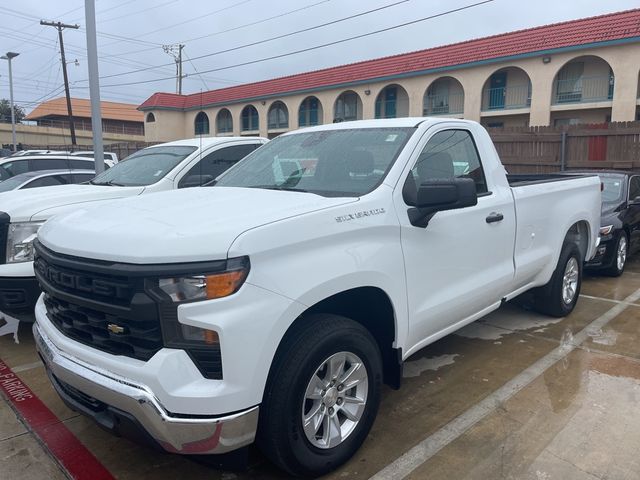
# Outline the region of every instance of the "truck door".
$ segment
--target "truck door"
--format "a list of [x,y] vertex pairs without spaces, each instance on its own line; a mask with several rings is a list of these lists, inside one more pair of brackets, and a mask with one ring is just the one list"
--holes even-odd
[[[476,145],[470,131],[465,129],[440,127],[435,133],[431,130],[425,135],[406,182],[416,182],[416,187],[428,179],[459,177],[469,177],[475,179],[478,202],[476,206],[436,213],[426,228],[415,227],[409,222],[406,205],[401,195],[394,194],[401,227],[401,238],[407,280],[409,315],[409,339],[411,345],[425,344],[427,339],[439,333],[443,335],[454,329],[454,325],[500,302],[513,278],[513,250],[515,231],[515,218],[512,195],[507,183],[503,186],[488,184]],[[502,166],[493,165],[493,173]],[[403,189],[401,181],[397,188]]]

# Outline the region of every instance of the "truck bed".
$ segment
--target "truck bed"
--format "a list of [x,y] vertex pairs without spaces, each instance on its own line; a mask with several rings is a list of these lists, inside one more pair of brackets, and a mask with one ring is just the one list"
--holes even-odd
[[581,173],[583,174],[561,173],[552,173],[550,174],[508,174],[506,175],[508,183],[511,187],[515,187],[561,181],[582,178],[586,176],[594,176],[597,174],[589,174]]

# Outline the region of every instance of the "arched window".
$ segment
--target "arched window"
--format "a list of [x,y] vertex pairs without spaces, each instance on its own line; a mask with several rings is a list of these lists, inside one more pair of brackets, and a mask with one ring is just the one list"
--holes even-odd
[[288,110],[285,104],[280,101],[275,101],[271,106],[268,113],[268,129],[287,129],[289,124],[288,119]]
[[259,118],[257,109],[252,105],[247,105],[242,111],[241,115],[242,131],[255,131],[259,130]]
[[423,98],[423,116],[442,115],[459,115],[463,113],[464,109],[464,91],[460,82],[452,77],[441,77],[432,82],[427,89]]
[[204,112],[200,112],[196,115],[194,125],[195,135],[207,135],[210,133],[209,120],[208,115]]
[[299,108],[299,126],[302,127],[313,126],[322,124],[322,106],[318,98],[311,96],[304,99]]
[[217,121],[217,133],[231,133],[233,130],[233,122],[231,112],[227,109],[223,109],[218,112],[216,123]]
[[334,123],[338,122],[356,120],[362,119],[362,103],[358,94],[353,91],[345,91],[336,100],[334,107]]
[[151,123],[155,122],[155,117],[153,113],[154,112],[151,112],[147,114],[146,121],[147,123]]
[[610,64],[600,57],[594,56],[582,56],[573,59],[564,65],[558,72],[554,80],[552,103],[559,104],[609,101],[613,99],[615,79]]
[[382,90],[378,96],[375,103],[375,118],[396,118],[408,116],[409,106],[408,95],[404,89],[398,85],[389,85]]

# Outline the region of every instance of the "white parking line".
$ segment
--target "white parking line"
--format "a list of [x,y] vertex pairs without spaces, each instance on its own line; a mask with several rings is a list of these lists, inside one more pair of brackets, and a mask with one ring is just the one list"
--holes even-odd
[[[595,296],[588,295],[584,294],[580,294],[580,298],[581,297],[594,300],[604,301],[612,303],[622,303],[626,301],[624,300],[618,300],[607,298]],[[628,305],[636,306],[640,306],[640,304],[638,303],[631,303]]]
[[21,365],[11,369],[15,373],[17,373],[37,368],[43,365],[44,364],[40,361],[30,363]]
[[617,301],[613,307],[589,324],[573,337],[568,339],[559,346],[526,369],[481,401],[406,452],[400,457],[371,477],[372,480],[380,480],[401,479],[405,477],[471,428],[502,404],[528,385],[558,361],[565,357],[584,342],[588,337],[588,333],[602,328],[614,318],[635,302],[640,300],[640,288],[621,301]]

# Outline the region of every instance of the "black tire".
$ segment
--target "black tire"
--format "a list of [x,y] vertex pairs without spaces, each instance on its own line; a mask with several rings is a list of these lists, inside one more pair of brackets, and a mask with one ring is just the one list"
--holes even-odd
[[[378,345],[367,329],[350,319],[334,315],[317,314],[303,320],[303,324],[288,334],[278,352],[270,373],[261,407],[257,441],[260,448],[271,461],[292,475],[310,477],[316,477],[333,470],[348,460],[359,448],[364,441],[376,417],[379,404],[382,379],[382,361]],[[337,446],[330,448],[319,448],[310,442],[303,429],[302,413],[305,405],[305,391],[312,377],[327,358],[338,352],[349,352],[358,356],[366,368],[368,384],[366,402],[362,416],[352,432]]]
[[[573,310],[579,297],[582,280],[583,264],[578,247],[573,243],[564,243],[561,252],[556,268],[551,278],[547,284],[537,289],[534,294],[534,305],[536,310],[545,314],[556,317],[563,317],[569,315]],[[573,296],[570,302],[566,303],[563,297],[563,280],[568,263],[573,259],[577,262],[577,285]]]
[[[626,257],[628,257],[628,239],[627,235],[625,231],[621,231],[616,241],[612,264],[607,268],[602,271],[605,275],[614,277],[618,277],[622,275],[624,271],[626,264]],[[618,251],[624,238],[626,249],[625,259],[622,264],[621,268],[618,267]]]

